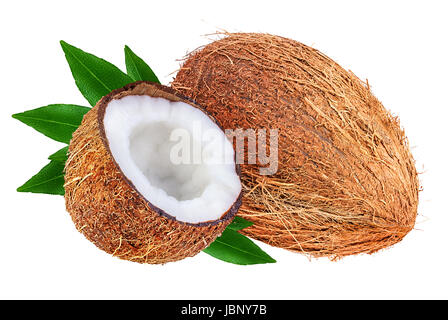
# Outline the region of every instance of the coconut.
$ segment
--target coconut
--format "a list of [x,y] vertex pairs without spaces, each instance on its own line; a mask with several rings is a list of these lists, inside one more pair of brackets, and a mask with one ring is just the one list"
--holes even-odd
[[[238,214],[254,223],[251,227],[241,230],[243,234],[275,246],[307,254],[313,257],[325,256],[334,259],[358,253],[372,253],[398,242],[414,227],[417,211],[419,184],[414,162],[407,139],[396,116],[391,115],[371,92],[369,85],[317,50],[296,41],[268,34],[237,33],[230,34],[191,53],[184,62],[172,83],[173,88],[201,104],[227,129],[278,130],[278,170],[268,176],[259,169],[264,165],[259,162],[242,164],[243,203]],[[251,155],[245,150],[247,159]]]
[[[165,263],[193,256],[205,248],[218,237],[233,218],[240,204],[241,186],[238,173],[239,169],[234,160],[233,146],[215,120],[202,111],[201,107],[175,93],[170,88],[146,82],[137,82],[114,91],[100,100],[85,116],[79,128],[74,132],[69,148],[69,155],[65,170],[65,195],[66,207],[77,229],[99,248],[119,258],[142,263]],[[203,151],[194,162],[184,157],[190,153],[190,145],[175,143],[182,134],[186,134],[191,143],[195,142]],[[205,139],[198,133],[195,126],[214,134]]]

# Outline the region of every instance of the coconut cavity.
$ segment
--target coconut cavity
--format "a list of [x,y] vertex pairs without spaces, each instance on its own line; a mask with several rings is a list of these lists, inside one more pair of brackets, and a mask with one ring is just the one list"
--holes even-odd
[[[172,102],[166,99],[147,96],[128,96],[110,102],[106,109],[104,120],[104,128],[111,152],[119,167],[136,188],[149,202],[183,222],[196,223],[219,219],[233,204],[241,191],[240,181],[235,169],[233,146],[227,139],[223,131],[203,112],[184,102]],[[203,135],[212,133],[214,139],[206,139]]]
[[135,164],[152,186],[165,192],[167,196],[173,197],[179,201],[190,200],[201,197],[205,189],[210,182],[210,173],[206,165],[184,164],[174,164],[170,157],[171,151],[175,146],[175,142],[170,141],[171,133],[178,128],[172,126],[168,120],[167,122],[160,122],[143,124],[133,129],[129,138],[130,144],[130,155]]
[[[104,97],[85,115],[81,124],[74,133],[69,146],[69,154],[65,170],[65,195],[66,207],[77,229],[99,248],[119,258],[137,262],[154,264],[175,261],[195,255],[212,243],[224,230],[236,213],[241,203],[240,195],[239,168],[234,164],[232,147],[213,118],[207,115],[200,106],[185,99],[169,88],[148,82],[136,82],[114,91]],[[201,158],[191,163],[185,156],[195,148],[202,149]],[[189,137],[192,147],[179,148],[183,137]],[[197,128],[201,128],[205,132],[206,140]],[[219,161],[227,155],[226,162]]]

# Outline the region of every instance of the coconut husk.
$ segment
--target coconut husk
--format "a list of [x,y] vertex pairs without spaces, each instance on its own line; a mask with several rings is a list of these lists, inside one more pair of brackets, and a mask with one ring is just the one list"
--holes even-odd
[[183,101],[197,108],[201,108],[177,94],[170,88],[145,82],[137,82],[112,92],[100,100],[85,116],[80,126],[74,133],[69,148],[69,155],[65,168],[65,195],[66,207],[77,229],[99,248],[119,258],[142,263],[165,263],[193,256],[205,248],[219,236],[234,216],[240,204],[241,198],[218,220],[195,224],[178,221],[168,213],[154,206],[137,191],[132,183],[123,174],[120,168],[111,155],[108,142],[105,134],[103,120],[106,108],[110,101],[130,95],[146,95],[165,98],[172,101]]
[[391,115],[371,92],[369,85],[317,50],[296,41],[267,34],[236,33],[225,34],[223,38],[193,52],[187,57],[172,84],[173,88],[201,104],[227,129],[267,128],[279,130],[278,153],[278,172],[272,176],[260,175],[260,164],[242,164],[243,204],[238,214],[255,224],[243,230],[243,234],[275,246],[317,257],[325,256],[334,259],[358,253],[372,253],[398,242],[414,227],[417,212],[419,181],[407,139],[397,117]]

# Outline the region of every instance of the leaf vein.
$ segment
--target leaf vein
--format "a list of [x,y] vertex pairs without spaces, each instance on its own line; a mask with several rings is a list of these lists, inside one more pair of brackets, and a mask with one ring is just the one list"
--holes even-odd
[[20,120],[21,119],[29,119],[44,122],[59,124],[64,125],[70,126],[76,128],[80,127],[78,126],[80,125],[69,124],[71,123],[60,122],[58,121],[45,119],[32,117],[28,116],[21,115],[15,117]]
[[77,60],[80,64],[82,66],[90,73],[93,77],[94,78],[109,92],[113,90],[113,89],[110,88],[95,75],[76,55],[71,52],[68,53]]
[[26,187],[21,187],[18,189],[22,190],[26,190],[42,185],[55,180],[64,177],[64,174],[62,174],[57,176],[56,176],[50,179],[46,180],[42,182],[37,183]]
[[258,255],[255,254],[249,251],[243,250],[241,248],[235,247],[227,243],[222,241],[218,239],[215,240],[215,241],[222,244],[234,249],[238,251],[246,253],[255,257],[262,258],[264,259],[265,257]]

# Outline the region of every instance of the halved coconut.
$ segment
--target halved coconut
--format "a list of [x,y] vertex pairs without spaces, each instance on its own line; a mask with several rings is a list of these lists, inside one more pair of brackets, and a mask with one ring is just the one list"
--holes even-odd
[[115,91],[102,98],[94,108],[86,114],[80,127],[76,130],[70,143],[65,179],[65,194],[66,206],[78,230],[101,249],[120,258],[143,263],[162,263],[179,260],[196,254],[209,245],[225,228],[233,218],[241,203],[241,186],[239,176],[239,168],[236,164],[232,145],[214,119],[202,111],[198,105],[177,95],[172,89],[159,85],[146,82],[137,82]]

